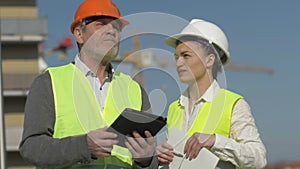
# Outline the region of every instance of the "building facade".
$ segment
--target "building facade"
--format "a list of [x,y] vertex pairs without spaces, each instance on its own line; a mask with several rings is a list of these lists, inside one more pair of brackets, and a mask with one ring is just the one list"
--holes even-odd
[[3,113],[4,115],[5,133],[4,137],[6,141],[6,166],[9,168],[30,168],[30,165],[23,161],[19,153],[18,148],[22,135],[24,116],[24,108],[28,91],[33,80],[39,73],[39,67],[38,60],[39,56],[38,47],[40,43],[46,40],[47,36],[47,18],[39,18],[36,0],[0,0],[0,22],[1,44],[2,73]]

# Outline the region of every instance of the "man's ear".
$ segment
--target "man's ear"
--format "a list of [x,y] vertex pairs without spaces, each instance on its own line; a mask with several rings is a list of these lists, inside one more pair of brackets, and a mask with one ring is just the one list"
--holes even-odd
[[214,61],[215,63],[216,56],[213,54],[209,54],[206,58],[206,66],[209,68],[213,67]]
[[84,41],[82,31],[83,30],[78,27],[75,27],[74,32],[73,33],[75,38],[77,42],[77,43],[82,44]]

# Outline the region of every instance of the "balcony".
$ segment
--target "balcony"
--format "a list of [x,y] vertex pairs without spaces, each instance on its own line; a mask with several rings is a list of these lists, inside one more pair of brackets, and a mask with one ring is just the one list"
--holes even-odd
[[47,18],[43,17],[45,18],[25,19],[4,18],[0,18],[0,23],[1,41],[4,42],[17,42],[21,41],[26,42],[40,42],[45,40],[47,35]]

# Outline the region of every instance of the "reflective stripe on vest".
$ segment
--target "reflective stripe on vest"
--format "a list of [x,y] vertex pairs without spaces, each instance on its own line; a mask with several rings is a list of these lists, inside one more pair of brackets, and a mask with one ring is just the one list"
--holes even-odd
[[[55,106],[56,118],[53,138],[61,138],[88,133],[89,131],[108,126],[113,123],[113,122],[125,108],[130,108],[140,110],[142,102],[140,86],[127,75],[117,72],[114,73],[113,79],[109,85],[105,103],[104,112],[102,112],[99,105],[93,90],[92,90],[88,81],[84,74],[72,64],[68,64],[68,65],[47,69],[51,77]],[[112,157],[100,158],[90,164],[98,164],[104,165],[111,164],[118,166],[130,167],[132,164],[132,156],[128,149],[115,145],[111,153]]]

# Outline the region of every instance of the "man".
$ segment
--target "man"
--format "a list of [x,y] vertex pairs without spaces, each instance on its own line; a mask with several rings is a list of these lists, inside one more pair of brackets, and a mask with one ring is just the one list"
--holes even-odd
[[[169,134],[173,127],[187,132],[188,138],[185,144],[183,152],[186,159],[192,160],[196,158],[203,147],[207,148],[213,153],[221,159],[217,166],[219,168],[263,168],[266,164],[266,150],[261,140],[248,104],[240,95],[221,88],[216,80],[218,72],[221,72],[221,66],[226,64],[229,60],[228,42],[224,33],[219,27],[212,23],[198,19],[193,19],[182,31],[181,33],[167,38],[166,43],[176,49],[175,55],[177,71],[181,82],[186,83],[188,86],[186,90],[177,101],[173,102],[169,107],[167,123]],[[158,158],[161,163],[169,164],[174,158],[174,146],[164,143],[157,147]]]
[[127,75],[114,71],[110,63],[117,55],[119,49],[120,31],[129,23],[121,17],[119,10],[115,4],[109,0],[86,0],[78,8],[71,26],[71,31],[74,35],[80,52],[76,57],[74,63],[58,67],[50,68],[44,73],[37,77],[33,83],[27,99],[25,110],[25,119],[23,137],[20,146],[20,151],[23,158],[38,167],[47,168],[144,168],[150,166],[155,149],[155,140],[148,131],[144,131],[147,138],[142,138],[139,133],[134,132],[132,137],[128,137],[125,143],[126,148],[116,145],[118,142],[117,134],[108,131],[108,128],[125,108],[129,108],[147,111],[150,107],[149,100],[142,88]]

